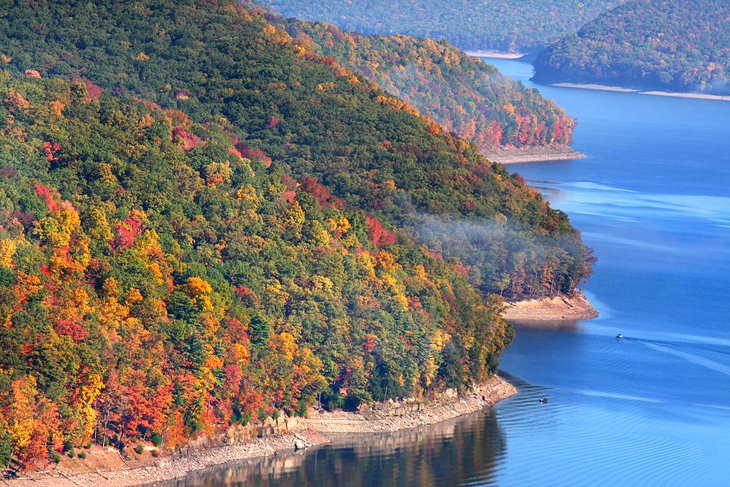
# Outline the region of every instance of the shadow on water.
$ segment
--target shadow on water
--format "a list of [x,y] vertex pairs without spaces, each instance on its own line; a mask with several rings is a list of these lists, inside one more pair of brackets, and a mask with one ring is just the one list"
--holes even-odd
[[506,441],[494,411],[490,409],[458,419],[399,432],[343,439],[307,452],[229,464],[195,472],[183,479],[155,484],[160,487],[201,487],[251,485],[262,486],[374,486],[378,485],[407,486],[417,485],[422,486],[462,485],[472,483],[476,473],[479,485],[491,485],[496,483],[499,462],[506,456]]

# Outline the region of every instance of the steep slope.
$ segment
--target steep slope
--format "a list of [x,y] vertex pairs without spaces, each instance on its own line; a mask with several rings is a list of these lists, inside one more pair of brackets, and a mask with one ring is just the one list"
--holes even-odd
[[[445,258],[476,248],[469,277],[486,293],[505,291],[510,298],[571,292],[590,272],[591,256],[563,213],[550,209],[538,194],[478,154],[477,147],[445,134],[440,126],[417,116],[410,106],[341,67],[331,57],[321,57],[255,13],[232,2],[221,1],[213,5],[163,0],[140,3],[85,4],[17,2],[5,9],[0,22],[0,43],[8,70],[90,79],[112,93],[143,97],[167,108],[181,108],[197,121],[214,123],[247,142],[240,148],[244,156],[261,155],[280,164],[295,177],[312,176],[350,204],[377,215],[388,225],[399,225],[442,246]],[[477,225],[496,223],[499,230],[486,239],[479,233],[434,232],[433,221],[458,224],[464,218]],[[520,251],[521,258],[513,259],[510,254]]]
[[344,203],[311,178],[294,181],[283,164],[256,157],[243,157],[228,134],[192,123],[182,111],[158,109],[148,102],[123,100],[59,80],[1,78],[0,83],[0,407],[0,462],[26,466],[93,440],[120,446],[146,439],[172,447],[201,432],[206,434],[283,411],[297,415],[321,394],[325,404],[355,406],[361,401],[423,394],[430,389],[462,386],[489,376],[511,335],[499,314],[499,300],[485,300],[460,272],[398,232],[386,231],[377,219]]
[[459,48],[477,50],[525,51],[549,44],[565,33],[576,31],[579,27],[615,5],[620,4],[622,0],[530,0],[517,2],[506,0],[486,0],[472,1],[460,0],[434,1],[394,0],[366,0],[354,2],[350,0],[255,0],[255,2],[271,8],[286,16],[302,18],[311,21],[324,21],[344,29],[367,34],[404,34],[416,37],[447,40]]
[[637,0],[612,10],[583,27],[577,34],[567,36],[545,50],[535,61],[536,80],[544,82],[571,81],[617,84],[641,88],[659,88],[682,91],[694,91],[719,94],[730,93],[728,74],[730,67],[730,4],[723,0],[665,0],[659,1]]
[[574,121],[553,102],[545,99],[535,90],[527,89],[520,83],[500,74],[497,69],[478,59],[471,58],[447,43],[402,36],[369,36],[345,32],[329,24],[308,22],[290,19],[279,21],[293,37],[312,42],[321,55],[334,57],[339,64],[372,80],[389,93],[405,101],[450,131],[486,150],[508,145],[517,147],[571,144]]

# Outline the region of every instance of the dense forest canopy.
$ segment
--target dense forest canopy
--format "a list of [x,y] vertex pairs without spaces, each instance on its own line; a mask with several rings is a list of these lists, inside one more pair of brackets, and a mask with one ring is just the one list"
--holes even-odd
[[513,298],[571,292],[590,272],[592,257],[563,213],[553,210],[517,177],[479,155],[477,146],[453,137],[400,100],[296,40],[262,16],[233,1],[45,2],[3,2],[0,24],[0,456],[26,466],[54,451],[94,440],[122,445],[144,438],[176,445],[194,436],[283,411],[301,413],[319,392],[331,406],[423,394],[446,387],[463,387],[492,373],[511,333],[499,315],[501,304],[489,291]]
[[730,67],[730,4],[725,0],[637,0],[616,8],[602,15],[582,28],[577,34],[567,36],[545,50],[535,61],[536,79],[542,81],[570,81],[601,82],[634,86],[641,88],[656,88],[724,94],[730,93],[728,74]]
[[490,49],[514,52],[532,50],[551,43],[567,32],[575,32],[579,27],[615,5],[620,4],[622,0],[522,0],[518,2],[507,0],[443,0],[439,1],[423,0],[359,0],[252,0],[286,16],[300,18],[312,21],[324,21],[347,30],[368,34],[403,34],[421,38],[444,39],[462,49]]
[[332,56],[341,65],[360,74],[373,81],[389,93],[407,102],[448,130],[469,141],[475,142],[483,149],[492,149],[506,145],[518,147],[571,143],[574,121],[553,102],[542,97],[537,90],[525,88],[522,84],[501,74],[492,66],[468,56],[444,41],[420,40],[406,36],[371,36],[345,32],[329,24],[288,19],[279,21],[293,37],[311,42],[321,55]]
[[142,3],[13,2],[0,19],[0,43],[6,68],[23,74],[27,69],[39,75],[89,79],[113,94],[144,98],[165,107],[182,109],[196,121],[221,124],[235,136],[246,140],[244,154],[259,153],[284,165],[294,178],[311,175],[352,205],[377,215],[388,225],[398,225],[420,233],[424,216],[436,215],[445,221],[465,218],[478,223],[500,221],[527,243],[517,260],[509,253],[515,239],[471,240],[472,234],[457,236],[444,234],[444,257],[455,256],[463,247],[479,249],[478,266],[469,276],[485,293],[502,291],[505,279],[510,281],[506,297],[535,296],[571,291],[590,273],[590,256],[564,214],[549,207],[535,191],[480,155],[477,146],[449,136],[438,124],[419,117],[411,106],[337,64],[333,58],[313,52],[309,44],[294,39],[260,15],[231,1],[215,5],[161,0]]
[[292,179],[282,165],[259,157],[245,158],[230,135],[194,124],[181,111],[157,109],[148,102],[123,101],[106,94],[98,100],[82,83],[3,77],[0,83],[0,343],[0,461],[6,466],[10,456],[25,466],[68,444],[78,447],[94,439],[120,444],[157,435],[170,447],[193,435],[284,410],[294,415],[304,411],[320,391],[331,405],[339,405],[341,391],[349,402],[424,394],[427,389],[464,386],[493,372],[509,337],[497,300],[484,300],[463,273],[398,232],[387,231],[373,216],[349,206],[311,178]]

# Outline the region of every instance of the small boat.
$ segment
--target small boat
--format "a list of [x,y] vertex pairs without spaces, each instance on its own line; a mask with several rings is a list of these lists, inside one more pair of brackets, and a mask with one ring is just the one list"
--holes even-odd
[[543,396],[539,399],[539,403],[544,404],[548,403],[548,398],[547,396]]
[[620,340],[624,338],[624,337],[620,332],[616,337],[617,340]]

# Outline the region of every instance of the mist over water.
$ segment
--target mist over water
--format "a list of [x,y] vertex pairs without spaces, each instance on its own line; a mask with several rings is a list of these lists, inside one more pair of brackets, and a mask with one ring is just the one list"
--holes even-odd
[[[730,475],[730,257],[730,103],[537,86],[578,120],[574,147],[588,159],[510,166],[569,216],[599,260],[585,291],[602,316],[549,331],[519,327],[514,343],[503,358],[501,368],[521,392],[490,410],[441,427],[423,428],[391,438],[384,437],[311,451],[288,463],[280,460],[249,466],[232,466],[201,473],[173,485],[269,485],[659,485],[727,486]],[[504,72],[528,83],[532,66],[514,61],[489,60]],[[542,395],[550,396],[547,405],[537,402]]]

